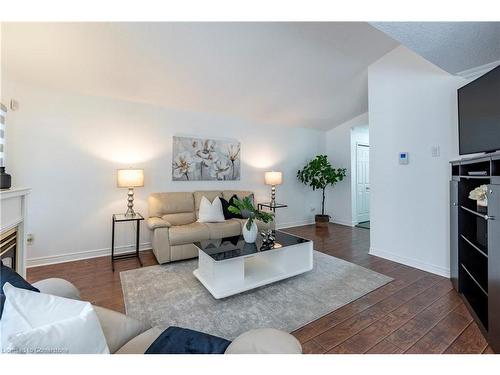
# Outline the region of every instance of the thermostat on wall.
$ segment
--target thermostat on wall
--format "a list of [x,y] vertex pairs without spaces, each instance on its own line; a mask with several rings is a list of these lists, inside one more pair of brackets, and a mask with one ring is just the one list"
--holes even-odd
[[399,164],[408,164],[409,162],[409,157],[408,152],[400,152],[399,155]]

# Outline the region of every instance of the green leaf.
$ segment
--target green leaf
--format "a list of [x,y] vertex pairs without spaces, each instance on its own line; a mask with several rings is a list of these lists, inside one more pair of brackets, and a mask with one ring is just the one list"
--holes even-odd
[[232,213],[237,214],[241,214],[243,210],[249,213],[249,219],[247,223],[247,229],[250,231],[252,220],[257,219],[266,223],[273,221],[274,217],[273,213],[262,211],[257,210],[254,206],[250,197],[245,197],[243,200],[235,199],[232,205],[227,208]]
[[[314,190],[319,189],[323,190],[329,185],[333,186],[338,182],[343,180],[347,173],[347,168],[342,168],[334,169],[328,160],[326,155],[318,155],[312,160],[301,170],[297,172],[297,179],[306,185],[310,186]],[[322,208],[322,213],[324,210],[324,205]]]

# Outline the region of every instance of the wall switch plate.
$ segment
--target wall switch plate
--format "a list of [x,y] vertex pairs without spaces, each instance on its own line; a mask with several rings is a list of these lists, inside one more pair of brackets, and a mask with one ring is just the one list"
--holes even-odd
[[440,151],[439,146],[432,146],[431,149],[431,154],[433,158],[435,158],[439,157],[440,154],[441,156],[441,149]]
[[11,99],[10,102],[10,109],[13,111],[15,111],[19,109],[19,102],[17,100],[13,99]]
[[408,164],[409,162],[409,153],[407,152],[400,152],[399,155],[399,164],[404,165]]
[[26,238],[26,242],[28,246],[32,245],[34,242],[34,235],[32,234],[27,234]]
[[431,153],[432,157],[439,157],[440,155],[440,146],[436,145],[437,146],[432,146],[431,149]]

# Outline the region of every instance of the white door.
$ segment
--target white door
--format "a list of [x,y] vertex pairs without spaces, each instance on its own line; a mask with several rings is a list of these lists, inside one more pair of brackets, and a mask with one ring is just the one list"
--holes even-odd
[[369,216],[370,208],[370,195],[369,172],[369,146],[367,145],[358,143],[356,146],[356,210],[358,223],[370,220]]

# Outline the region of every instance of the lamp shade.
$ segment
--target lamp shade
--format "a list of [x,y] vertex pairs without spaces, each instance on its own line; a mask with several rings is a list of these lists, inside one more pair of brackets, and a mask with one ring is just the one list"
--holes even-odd
[[144,169],[119,169],[117,175],[117,186],[123,188],[140,187],[144,187]]
[[282,172],[270,171],[269,172],[265,172],[265,184],[270,185],[278,185],[282,184]]

